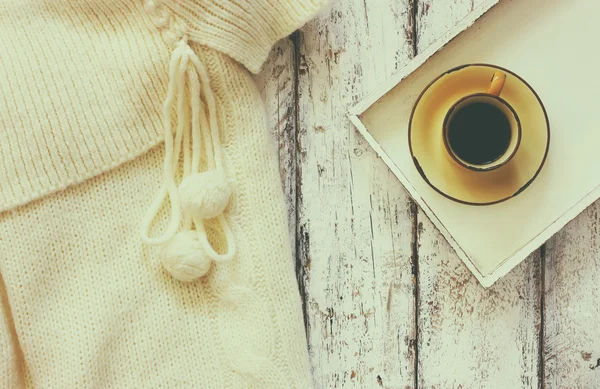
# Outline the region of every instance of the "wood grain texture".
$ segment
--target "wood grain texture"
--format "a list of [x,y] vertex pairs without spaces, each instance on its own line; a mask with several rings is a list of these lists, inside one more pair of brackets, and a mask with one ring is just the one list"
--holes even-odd
[[[539,386],[539,338],[541,315],[541,283],[539,254],[533,255],[487,291],[480,285],[423,213],[419,213],[417,233],[419,266],[418,279],[419,356],[418,373],[419,387],[444,389],[473,388],[534,388]],[[417,48],[422,51],[483,1],[479,0],[425,0],[420,2],[416,12]]]
[[430,45],[444,33],[451,29],[462,19],[472,11],[476,7],[484,3],[487,0],[419,0],[415,13],[417,21],[417,38],[419,51],[423,50]]
[[294,253],[296,249],[296,163],[296,87],[295,83],[296,77],[296,71],[294,57],[294,45],[290,38],[282,39],[273,49],[268,59],[263,66],[261,73],[255,77],[256,82],[265,103],[267,122],[273,144],[279,158],[280,174],[288,212],[290,243]]
[[545,389],[600,389],[600,304],[600,240],[598,234],[600,204],[596,202],[548,242],[546,253],[545,282],[545,328],[544,333]]
[[540,278],[539,254],[533,255],[488,289],[484,289],[451,249],[442,236],[427,219],[419,214],[418,242],[419,266],[419,387],[444,389],[489,388],[538,388],[538,366],[540,311],[540,290],[537,282]]
[[349,122],[348,109],[408,60],[413,55],[410,39],[411,29],[408,2],[392,0],[368,1],[334,1],[329,12],[304,27],[298,37],[299,82],[298,189],[298,240],[307,302],[309,347],[315,382],[319,388],[411,388],[414,381],[415,342],[414,301],[411,267],[413,218],[409,200],[400,184],[371,150]]

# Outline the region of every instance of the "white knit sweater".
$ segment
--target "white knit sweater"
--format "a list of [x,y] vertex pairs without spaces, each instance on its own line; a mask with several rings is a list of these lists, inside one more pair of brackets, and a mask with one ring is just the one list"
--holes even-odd
[[0,388],[308,388],[311,384],[300,302],[296,285],[278,169],[268,139],[262,103],[248,71],[258,72],[273,43],[300,26],[317,11],[325,0],[157,0],[144,4],[143,0],[0,0],[0,353]]

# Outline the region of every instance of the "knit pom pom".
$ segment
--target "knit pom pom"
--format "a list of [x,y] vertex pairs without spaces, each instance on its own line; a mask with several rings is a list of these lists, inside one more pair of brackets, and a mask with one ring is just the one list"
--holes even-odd
[[192,174],[184,178],[179,187],[179,193],[182,206],[184,211],[195,217],[202,219],[211,219],[221,214],[228,204],[231,196],[231,189],[223,174],[215,170],[210,170],[205,172]]
[[176,279],[180,281],[187,282],[194,281],[207,274],[210,269],[212,262],[210,258],[205,253],[201,244],[196,235],[196,231],[184,231],[178,233],[163,246],[161,253],[163,267]]

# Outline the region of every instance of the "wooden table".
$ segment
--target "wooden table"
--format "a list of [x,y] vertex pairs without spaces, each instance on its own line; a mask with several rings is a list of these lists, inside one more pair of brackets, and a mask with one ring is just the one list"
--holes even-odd
[[[482,0],[336,0],[331,9],[276,46],[257,81],[265,99],[273,137],[279,145],[281,175],[288,204],[291,244],[297,259],[297,273],[304,304],[306,327],[315,385],[321,388],[434,388],[438,389],[515,388],[600,388],[600,251],[598,203],[593,205],[512,272],[487,291],[480,286],[424,214],[413,203],[385,164],[380,161],[348,121],[347,110],[478,5]],[[570,55],[567,48],[556,55]]]

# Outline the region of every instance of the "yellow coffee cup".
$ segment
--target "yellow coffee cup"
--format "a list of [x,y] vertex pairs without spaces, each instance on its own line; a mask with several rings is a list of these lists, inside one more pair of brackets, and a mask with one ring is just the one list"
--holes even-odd
[[445,116],[443,127],[444,144],[449,155],[458,163],[464,167],[476,171],[488,171],[496,169],[508,163],[515,155],[520,145],[522,134],[521,123],[517,114],[511,105],[505,100],[501,96],[507,77],[506,73],[497,70],[493,75],[487,90],[463,96],[450,107]]

